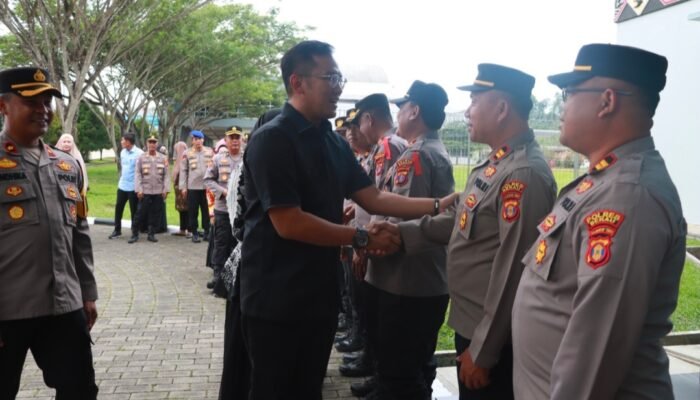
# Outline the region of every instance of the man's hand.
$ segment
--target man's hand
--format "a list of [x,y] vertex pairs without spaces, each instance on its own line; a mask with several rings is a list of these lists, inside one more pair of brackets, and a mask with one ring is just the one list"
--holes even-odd
[[353,255],[352,264],[352,268],[355,279],[359,281],[363,281],[366,273],[367,267],[367,258],[363,251],[355,251]]
[[343,217],[343,224],[346,224],[353,219],[354,219],[355,215],[355,206],[354,204],[350,204],[344,208]]
[[450,207],[453,206],[458,199],[460,194],[459,192],[455,192],[440,199],[440,213],[444,212],[446,210]]
[[139,200],[143,199],[144,195],[143,192],[137,192],[137,197]]
[[167,199],[168,193],[169,192],[165,192],[161,194],[163,195],[162,196],[164,200]]
[[473,361],[468,349],[466,349],[463,353],[457,357],[457,360],[460,364],[459,374],[458,379],[468,388],[474,390],[482,388],[489,384],[489,369],[476,366]]
[[370,240],[367,249],[370,254],[374,256],[383,256],[395,253],[399,250],[402,242],[399,229],[397,225],[384,221],[372,223],[367,227],[370,235]]
[[224,189],[222,193],[222,198],[227,198],[228,196],[228,190],[226,189]]
[[92,329],[97,319],[98,315],[95,301],[85,301],[83,309],[86,315],[88,328],[90,330]]
[[182,188],[181,193],[183,196],[187,196],[187,189],[183,189]]

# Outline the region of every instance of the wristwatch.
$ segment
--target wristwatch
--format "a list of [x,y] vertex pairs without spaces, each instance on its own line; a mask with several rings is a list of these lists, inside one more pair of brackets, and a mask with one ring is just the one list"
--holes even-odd
[[352,240],[352,247],[356,249],[363,249],[368,246],[369,239],[369,235],[367,230],[361,228],[357,228]]

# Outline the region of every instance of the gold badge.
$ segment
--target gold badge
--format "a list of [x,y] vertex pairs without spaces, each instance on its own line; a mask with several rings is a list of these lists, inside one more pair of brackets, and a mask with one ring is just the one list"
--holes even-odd
[[24,214],[24,210],[21,206],[17,205],[13,205],[15,206],[10,207],[8,211],[9,217],[13,220],[19,220],[23,218]]
[[476,204],[476,198],[475,194],[472,193],[467,196],[465,200],[465,204],[469,209],[473,209]]
[[6,190],[6,194],[13,197],[16,197],[23,193],[23,190],[21,186],[15,185],[10,185]]
[[460,225],[460,230],[464,230],[467,224],[467,221],[468,215],[466,210],[464,210],[461,215],[460,218],[459,227]]
[[56,164],[58,168],[64,171],[70,171],[72,170],[72,166],[70,164],[63,160],[60,161],[60,162]]
[[492,160],[494,161],[498,161],[502,159],[509,154],[510,150],[510,147],[506,145],[496,151],[496,153],[492,156]]
[[493,176],[497,171],[495,167],[493,166],[488,166],[485,171],[484,173],[485,177],[489,178]]
[[577,185],[576,189],[576,193],[581,194],[589,190],[594,185],[592,181],[588,179],[584,179]]
[[556,215],[554,214],[549,214],[543,221],[540,225],[541,230],[546,233],[547,232],[555,225],[556,221]]
[[539,242],[536,253],[535,258],[535,260],[537,264],[541,264],[546,256],[547,246],[546,239],[545,241],[544,239]]
[[69,198],[73,199],[77,199],[78,195],[78,193],[75,187],[76,186],[71,185],[67,187],[66,192]]
[[43,72],[39,69],[37,69],[33,76],[34,80],[38,82],[44,82],[46,81],[46,77]]
[[14,161],[7,158],[4,158],[0,159],[0,168],[3,169],[9,169],[14,168],[18,165],[17,162]]
[[16,154],[17,152],[17,148],[14,144],[10,142],[6,142],[4,145],[4,149],[9,153]]

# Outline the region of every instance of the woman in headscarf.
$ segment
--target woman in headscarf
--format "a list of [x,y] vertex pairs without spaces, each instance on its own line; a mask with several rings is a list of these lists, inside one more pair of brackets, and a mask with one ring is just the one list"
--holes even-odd
[[88,189],[88,176],[85,164],[83,158],[76,145],[73,136],[68,133],[63,133],[57,141],[55,148],[71,155],[78,162],[83,180],[83,185],[80,193],[83,201],[78,203],[78,213],[83,216],[87,216],[87,200],[86,196]]
[[188,212],[187,197],[182,194],[178,186],[179,186],[180,161],[184,156],[187,146],[185,142],[179,141],[174,146],[174,158],[172,175],[172,179],[174,186],[174,192],[176,196],[175,203],[175,207],[179,214],[180,224],[180,231],[173,235],[180,236],[187,236],[188,218]]

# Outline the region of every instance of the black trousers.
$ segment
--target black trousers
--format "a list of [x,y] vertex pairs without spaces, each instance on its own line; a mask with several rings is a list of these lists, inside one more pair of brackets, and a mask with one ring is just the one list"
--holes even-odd
[[244,315],[242,317],[243,334],[250,358],[252,368],[249,400],[287,400],[291,399],[308,400],[322,400],[322,386],[328,363],[337,323],[337,315],[330,317],[311,320],[270,321]]
[[180,231],[185,231],[188,229],[189,223],[188,212],[186,211],[178,211],[179,215],[179,221]]
[[245,346],[241,324],[240,296],[234,296],[234,298],[226,303],[226,313],[224,331],[224,344],[223,367],[219,395],[219,400],[247,400],[250,387],[250,383],[251,367],[249,357]]
[[377,396],[383,400],[431,400],[432,383],[436,375],[436,365],[434,358],[438,333],[443,322],[449,299],[448,295],[421,297],[394,295],[367,284],[369,301],[375,307],[368,307],[368,332],[376,363]]
[[125,206],[128,200],[131,215],[132,231],[135,224],[138,204],[138,199],[134,191],[124,191],[118,188],[117,192],[117,196],[115,208],[114,230],[121,233],[121,222]]
[[[475,390],[468,389],[458,378],[458,383],[460,395],[459,400],[485,400],[489,399],[496,400],[510,400],[514,398],[513,389],[513,379],[512,375],[513,363],[512,346],[509,342],[503,349],[498,363],[490,370],[489,375],[490,384],[483,388]],[[455,348],[458,355],[464,352],[469,346],[471,341],[455,333]],[[457,372],[459,377],[460,364],[457,362]]]
[[205,190],[188,190],[187,192],[189,227],[190,232],[194,233],[197,232],[198,226],[198,212],[201,212],[202,222],[202,226],[205,232],[209,232],[210,224],[208,206]]
[[236,239],[233,236],[229,215],[228,213],[215,210],[215,219],[214,242],[215,246],[213,255],[212,256],[212,265],[214,269],[218,268],[222,268],[228,258],[233,250],[237,243]]
[[85,312],[81,309],[73,312],[57,316],[50,316],[10,321],[0,321],[0,400],[14,400],[19,388],[21,375],[28,350],[31,350],[36,363],[42,371],[44,380],[47,386],[56,389],[56,400],[93,400],[97,398],[98,389],[95,383],[95,374],[91,349],[91,342]]
[[[136,221],[138,225],[146,223],[149,233],[154,233],[158,231],[162,221],[164,206],[164,200],[161,194],[146,194],[139,202]],[[138,226],[139,229],[132,228],[132,232],[136,235],[139,231],[143,231],[144,226]]]

